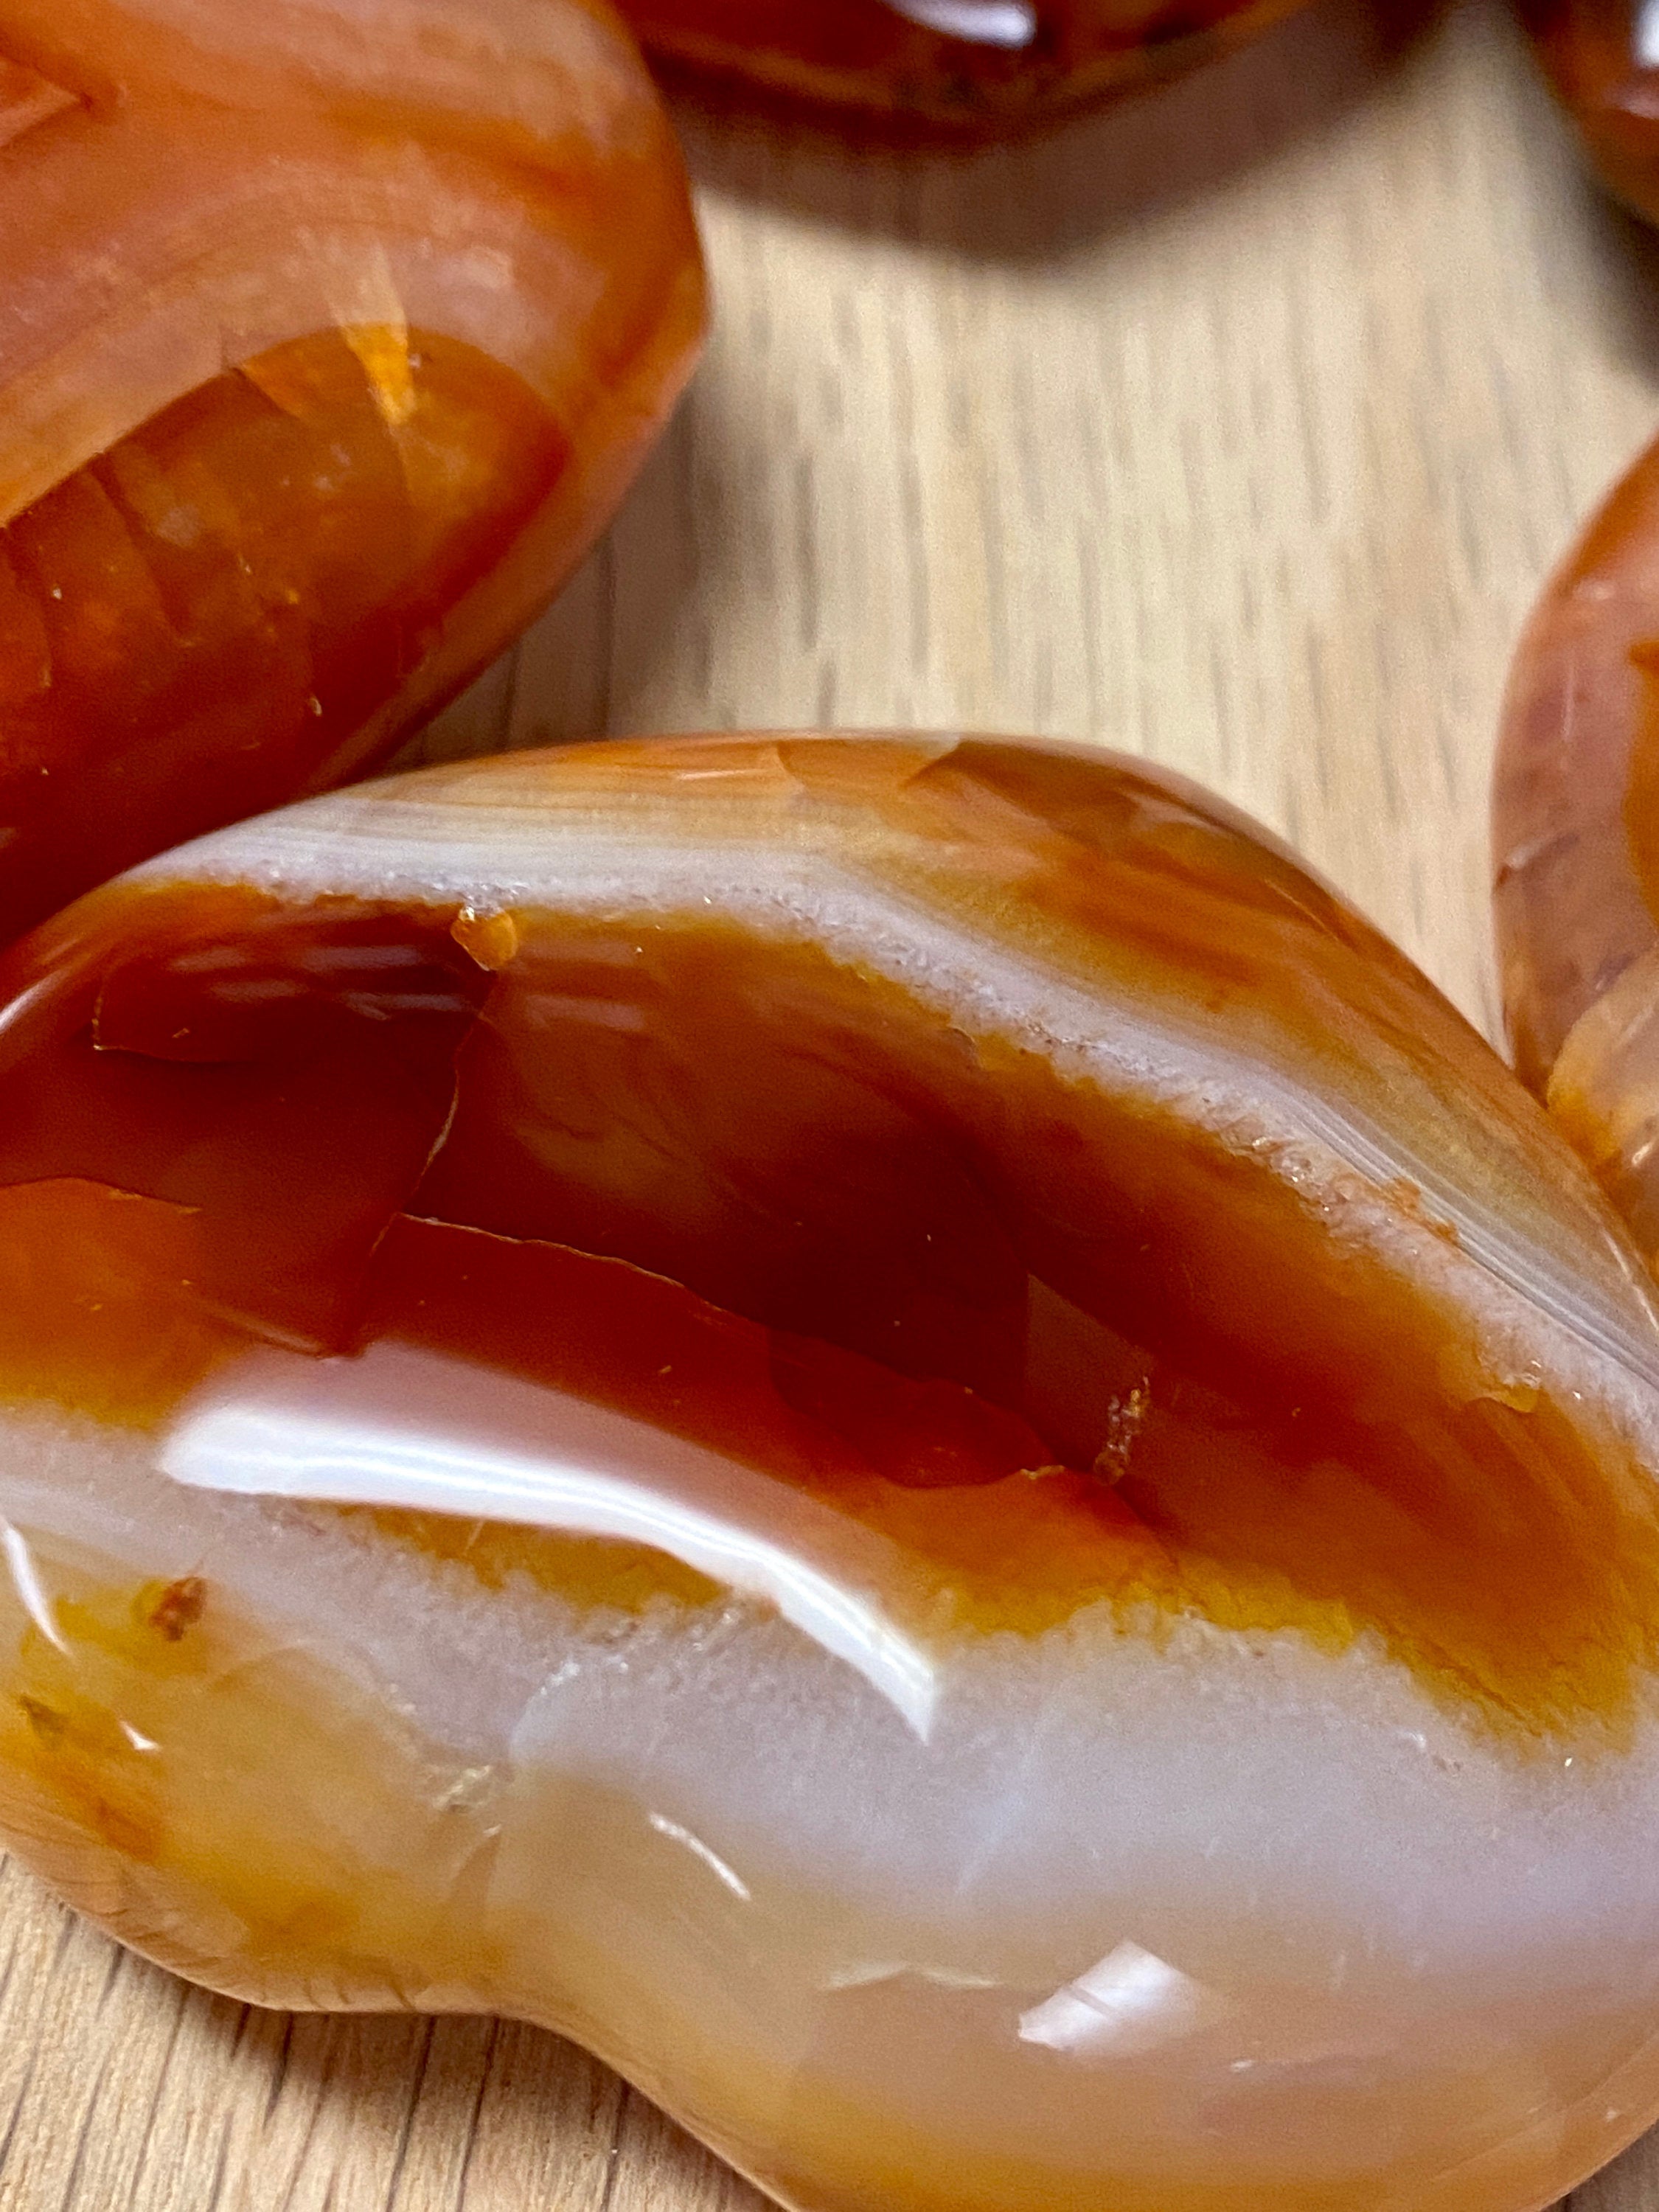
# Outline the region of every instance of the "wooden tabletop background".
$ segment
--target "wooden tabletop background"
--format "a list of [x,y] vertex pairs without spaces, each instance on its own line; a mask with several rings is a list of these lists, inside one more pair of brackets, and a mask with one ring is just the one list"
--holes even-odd
[[[713,274],[719,330],[697,386],[623,515],[557,608],[422,744],[428,753],[616,732],[763,725],[926,726],[1065,734],[1145,754],[1206,780],[1279,830],[1395,934],[1479,1022],[1494,1018],[1486,897],[1488,756],[1507,653],[1528,601],[1580,517],[1659,423],[1659,248],[1588,190],[1503,8],[1327,0],[1255,48],[1155,99],[971,161],[854,154],[828,139],[682,109]],[[535,2030],[483,2021],[286,2018],[210,1998],[119,1952],[9,1865],[0,1875],[0,2212],[760,2212],[761,2200],[582,2054]],[[1659,2212],[1659,2136],[1573,2196],[1574,2212]]]

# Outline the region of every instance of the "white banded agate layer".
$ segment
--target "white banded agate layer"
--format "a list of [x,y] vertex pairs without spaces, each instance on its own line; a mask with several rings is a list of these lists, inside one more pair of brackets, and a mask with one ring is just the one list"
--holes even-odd
[[843,1519],[811,1499],[790,1495],[756,1471],[609,1409],[459,1362],[382,1340],[351,1359],[323,1362],[283,1352],[254,1352],[184,1402],[156,1453],[161,1473],[205,1490],[434,1512],[641,1544],[776,1610],[805,1638],[856,1668],[925,1740],[931,1729],[938,1669],[925,1649],[887,1620],[866,1593],[896,1574],[880,1539],[860,1540]]
[[274,2003],[508,2011],[579,2036],[796,2212],[1538,2212],[1659,2111],[1659,1736],[1654,1711],[1659,1332],[1623,1232],[1521,1088],[1402,958],[1278,848],[1201,795],[1109,757],[975,740],[750,738],[610,744],[453,766],[306,804],[155,861],[27,939],[0,975],[0,1510],[7,1565],[0,1817],[17,1849],[123,1939],[211,1985]]

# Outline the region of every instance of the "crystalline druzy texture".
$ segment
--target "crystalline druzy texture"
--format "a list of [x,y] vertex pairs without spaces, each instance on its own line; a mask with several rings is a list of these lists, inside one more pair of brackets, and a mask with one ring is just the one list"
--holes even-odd
[[1650,0],[1520,0],[1520,13],[1532,33],[1550,80],[1577,125],[1589,158],[1607,186],[1639,214],[1659,220],[1659,26]]
[[736,738],[615,744],[453,766],[311,803],[201,842],[88,897],[15,949],[0,974],[1,1824],[31,1862],[125,1940],[218,1988],[289,2003],[505,2009],[579,2035],[780,2197],[806,2212],[1528,2211],[1555,2198],[1659,2108],[1658,1330],[1644,1278],[1600,1197],[1534,1103],[1412,967],[1281,850],[1190,789],[1099,755],[952,739]]
[[1628,1220],[1648,1264],[1659,1269],[1659,447],[1652,447],[1621,481],[1547,586],[1524,633],[1510,679],[1495,784],[1496,909],[1507,1012],[1522,1074],[1541,1094]]
[[701,271],[680,164],[665,118],[627,34],[602,6],[573,0],[0,0],[0,942],[87,887],[167,844],[362,770],[491,658],[558,585],[608,517],[689,372],[702,325]]
[[745,79],[773,92],[947,128],[996,130],[1068,105],[1144,87],[1218,55],[1300,6],[1303,0],[1206,0],[1174,7],[1166,0],[620,0],[646,46],[660,57],[724,76]]

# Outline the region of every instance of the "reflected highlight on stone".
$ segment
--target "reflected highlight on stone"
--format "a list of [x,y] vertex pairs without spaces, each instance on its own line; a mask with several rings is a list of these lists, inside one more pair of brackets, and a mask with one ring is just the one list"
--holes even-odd
[[1577,125],[1586,151],[1604,184],[1638,214],[1659,221],[1659,7],[1651,0],[1520,0],[1520,8],[1553,88]]
[[229,830],[93,894],[12,951],[0,975],[1,1818],[27,1858],[125,1941],[214,1986],[273,2002],[505,2010],[575,2033],[799,2212],[1172,2212],[1223,2201],[1243,2212],[1528,2212],[1571,2185],[1659,2110],[1654,2032],[1659,1796],[1659,1330],[1644,1277],[1600,1197],[1532,1100],[1405,960],[1279,848],[1191,789],[1105,757],[988,741],[763,738],[615,744],[439,769]]
[[769,0],[620,0],[649,52],[667,61],[776,94],[949,130],[995,131],[1081,102],[1138,89],[1213,58],[1294,10],[1303,0],[1200,0],[1174,9],[1159,0],[795,0],[785,9]]
[[0,0],[0,942],[137,859],[191,835],[364,770],[491,659],[566,576],[611,512],[689,371],[702,323],[700,267],[677,151],[654,94],[621,27],[584,0],[402,0],[387,9],[298,0],[251,9],[231,0]]

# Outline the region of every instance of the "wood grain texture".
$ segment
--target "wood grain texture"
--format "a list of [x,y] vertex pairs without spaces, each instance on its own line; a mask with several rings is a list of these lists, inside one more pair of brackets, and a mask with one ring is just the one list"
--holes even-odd
[[[684,112],[715,283],[720,334],[690,403],[623,516],[558,608],[422,742],[427,754],[615,731],[787,723],[956,726],[1079,736],[1145,753],[1211,782],[1282,830],[1397,936],[1478,1021],[1493,1020],[1486,878],[1489,750],[1507,653],[1527,603],[1576,522],[1659,418],[1659,252],[1589,191],[1500,7],[1428,9],[1330,0],[1250,52],[1139,106],[976,159],[880,157],[723,116]],[[286,2019],[209,1998],[115,1951],[9,1867],[0,1878],[0,2212],[757,2212],[760,2200],[589,2060],[543,2034],[493,2022]],[[1659,2212],[1659,2141],[1574,2195],[1574,2212]]]

